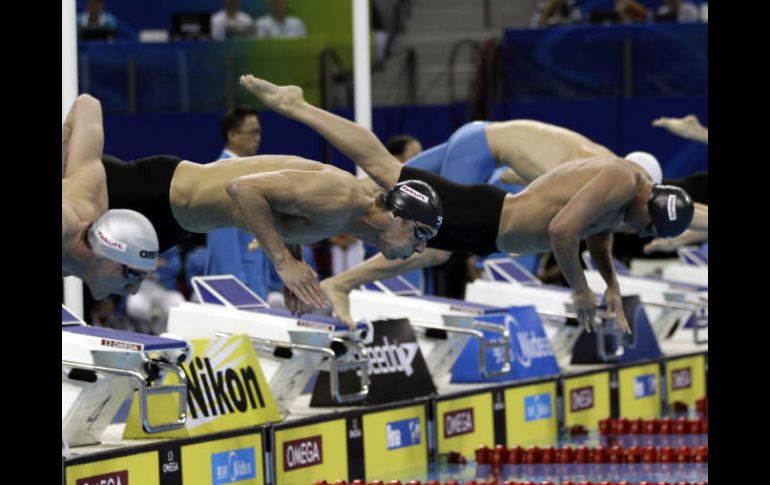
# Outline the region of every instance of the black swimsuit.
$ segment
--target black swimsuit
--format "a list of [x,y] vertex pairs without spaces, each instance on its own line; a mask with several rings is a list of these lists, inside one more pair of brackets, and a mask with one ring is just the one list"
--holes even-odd
[[496,243],[504,199],[507,194],[503,189],[487,184],[464,185],[453,182],[434,173],[425,171],[404,165],[400,175],[399,182],[412,179],[422,180],[432,186],[441,199],[444,215],[443,223],[436,236],[428,241],[427,247],[445,250],[470,253],[480,256],[487,256],[498,251]]
[[182,228],[173,216],[170,204],[170,186],[176,168],[182,160],[178,157],[167,155],[158,155],[131,161],[124,161],[106,154],[101,158],[105,168],[110,209],[130,209],[139,212],[148,218],[155,228],[159,239],[160,251],[162,252],[186,240],[190,233]]

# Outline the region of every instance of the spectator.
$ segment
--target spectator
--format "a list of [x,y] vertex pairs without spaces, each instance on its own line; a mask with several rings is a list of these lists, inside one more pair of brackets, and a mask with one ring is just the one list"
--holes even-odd
[[665,0],[663,5],[657,9],[654,17],[656,21],[670,21],[684,23],[698,22],[699,18],[699,14],[698,7],[694,4],[685,0]]
[[551,26],[561,24],[576,23],[581,21],[582,17],[581,11],[574,0],[540,0],[537,4],[531,22],[532,28]]
[[211,23],[210,27],[212,40],[223,40],[236,38],[253,37],[255,34],[255,26],[253,17],[245,12],[238,10],[240,0],[223,0],[223,9],[215,13],[211,17]]
[[286,15],[286,11],[285,0],[268,0],[270,14],[258,18],[256,22],[256,29],[257,37],[262,38],[298,38],[307,36],[305,25],[302,20],[297,17]]
[[105,11],[104,0],[88,0],[85,12],[79,14],[77,22],[79,38],[82,40],[109,40],[114,39],[117,32],[117,20],[115,16]]
[[649,13],[646,7],[634,0],[615,0],[615,10],[617,13],[621,22],[626,23],[646,21],[648,19]]

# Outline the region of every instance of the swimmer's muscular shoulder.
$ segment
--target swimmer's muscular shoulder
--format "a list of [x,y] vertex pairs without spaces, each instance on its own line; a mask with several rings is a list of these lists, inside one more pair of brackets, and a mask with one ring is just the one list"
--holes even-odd
[[310,172],[298,171],[291,174],[292,184],[295,188],[296,196],[309,213],[318,212],[324,212],[336,210],[344,210],[350,207],[352,199],[359,196],[361,186],[357,179],[350,173],[332,166],[327,166],[320,170]]

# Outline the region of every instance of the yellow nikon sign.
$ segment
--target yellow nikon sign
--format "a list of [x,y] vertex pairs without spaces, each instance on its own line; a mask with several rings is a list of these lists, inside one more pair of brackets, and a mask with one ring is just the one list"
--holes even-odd
[[[199,436],[216,432],[263,424],[270,421],[280,421],[280,415],[249,339],[243,335],[212,339],[198,339],[192,341],[195,352],[190,364],[183,366],[187,377],[187,399],[188,413],[186,426],[178,430],[151,434],[145,433],[141,426],[137,394],[133,401],[123,438],[158,438]],[[151,423],[173,421],[172,415],[178,410],[177,395],[161,394],[150,396],[148,404]],[[175,376],[166,376],[167,383],[175,383]]]

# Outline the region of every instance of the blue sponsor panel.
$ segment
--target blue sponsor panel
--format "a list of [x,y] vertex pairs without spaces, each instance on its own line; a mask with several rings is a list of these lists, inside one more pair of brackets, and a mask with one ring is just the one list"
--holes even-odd
[[256,464],[255,451],[253,447],[245,448],[218,453],[211,455],[212,479],[213,485],[222,485],[256,478]]
[[551,394],[546,393],[527,396],[525,396],[525,421],[529,422],[534,421],[551,418],[552,414],[552,405]]
[[403,420],[386,423],[387,448],[389,451],[401,448],[418,445],[421,443],[421,427],[419,418],[412,418]]
[[[512,355],[511,372],[499,376],[483,378],[479,369],[478,344],[477,339],[470,339],[456,361],[452,371],[451,383],[497,382],[548,376],[558,374],[560,370],[539,316],[536,312],[534,306],[515,306],[502,313],[487,315],[477,318],[478,321],[506,326],[510,334],[510,346]],[[487,349],[487,358],[488,366],[499,370],[504,362],[504,352],[499,348]],[[485,339],[491,339],[498,335],[485,332]]]
[[653,396],[657,393],[657,380],[655,374],[644,374],[634,377],[634,398],[637,399]]
[[[619,345],[623,345],[623,354],[617,357],[616,362],[621,363],[632,363],[661,357],[662,353],[643,306],[637,295],[622,296],[625,315],[632,330],[632,334],[624,334],[621,341],[616,336],[610,335],[605,337],[605,347],[607,352],[611,353],[616,351]],[[597,334],[584,332],[579,336],[573,348],[571,364],[593,364],[605,362],[599,354]]]

